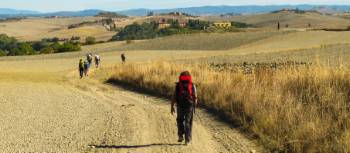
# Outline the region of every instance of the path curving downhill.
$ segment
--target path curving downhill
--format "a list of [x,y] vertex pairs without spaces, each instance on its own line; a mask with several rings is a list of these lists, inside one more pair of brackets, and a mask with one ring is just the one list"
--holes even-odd
[[[169,101],[136,93],[102,83],[93,75],[88,78],[78,79],[74,70],[69,66],[63,70],[61,61],[54,61],[50,63],[52,69],[36,69],[46,63],[38,62],[18,61],[17,66],[15,61],[11,60],[16,67],[12,69],[6,60],[0,62],[0,68],[6,66],[10,68],[0,70],[0,152],[67,152],[72,153],[94,152],[147,153],[204,153],[249,152],[260,149],[255,142],[247,138],[237,130],[224,123],[219,122],[215,117],[203,111],[199,111],[195,116],[193,138],[193,143],[188,146],[177,143],[175,116],[170,115]],[[21,70],[22,62],[29,62],[24,65],[32,68]],[[27,66],[31,63],[36,63],[36,65]]]

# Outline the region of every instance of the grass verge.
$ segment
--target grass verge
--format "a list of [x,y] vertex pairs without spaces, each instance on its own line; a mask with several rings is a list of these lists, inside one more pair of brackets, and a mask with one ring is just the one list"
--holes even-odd
[[198,91],[201,102],[206,106],[226,114],[226,116],[239,122],[244,129],[247,129],[258,136],[260,141],[265,147],[271,151],[284,152],[350,152],[350,122],[349,118],[350,86],[350,70],[341,67],[333,68],[322,66],[286,66],[280,69],[270,68],[269,66],[255,67],[251,74],[246,74],[243,67],[241,71],[233,71],[214,68],[207,64],[187,64],[163,62],[154,62],[156,63],[122,65],[116,66],[114,70],[114,75],[108,80],[111,82],[127,85],[140,89],[154,92],[165,97],[171,97],[174,90],[175,83],[180,72],[184,70],[188,70],[192,73],[194,80],[198,87]]

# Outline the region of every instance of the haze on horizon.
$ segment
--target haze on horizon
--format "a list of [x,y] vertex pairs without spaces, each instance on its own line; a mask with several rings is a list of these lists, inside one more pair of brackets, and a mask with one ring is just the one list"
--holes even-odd
[[25,0],[3,0],[0,4],[0,8],[6,8],[26,10],[30,10],[43,12],[62,11],[73,11],[87,9],[99,9],[113,11],[117,11],[129,9],[144,8],[154,9],[188,7],[200,6],[215,5],[261,5],[292,5],[303,4],[326,5],[350,5],[350,0],[294,0],[292,3],[288,0],[238,0],[234,1],[230,0],[218,0],[214,1],[210,0],[149,0],[73,0]]

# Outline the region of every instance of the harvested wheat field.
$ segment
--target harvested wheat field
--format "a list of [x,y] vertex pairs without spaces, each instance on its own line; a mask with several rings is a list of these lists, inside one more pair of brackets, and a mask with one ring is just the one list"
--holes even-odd
[[[84,55],[73,53],[22,57],[0,58],[0,101],[2,105],[0,109],[1,118],[0,123],[0,149],[4,152],[135,152],[160,152],[199,152],[249,152],[253,150],[260,150],[260,146],[236,129],[225,123],[219,122],[216,117],[202,110],[198,111],[194,124],[195,128],[193,142],[189,147],[177,143],[175,116],[170,115],[168,100],[144,95],[102,83],[114,72],[110,71],[109,65],[119,64],[119,56],[121,52],[106,52],[101,54],[104,67],[93,72],[89,78],[79,79],[76,68],[78,59]],[[186,56],[199,57],[214,54],[209,52],[157,52],[146,51],[142,52],[126,52],[131,63],[160,59],[172,59],[173,55],[180,54]]]

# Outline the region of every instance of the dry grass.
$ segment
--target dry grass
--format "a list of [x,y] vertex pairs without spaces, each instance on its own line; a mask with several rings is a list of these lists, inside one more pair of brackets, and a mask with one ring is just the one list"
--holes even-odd
[[183,35],[178,35],[160,38],[145,41],[137,42],[127,45],[120,47],[120,49],[125,50],[226,50],[234,48],[254,42],[260,40],[268,38],[273,36],[286,34],[290,32],[282,32],[264,31],[259,32],[248,32],[226,33],[206,33]]
[[239,122],[245,128],[257,135],[266,148],[272,151],[291,152],[350,152],[350,126],[349,113],[350,91],[350,70],[342,67],[332,68],[322,66],[288,67],[281,69],[274,70],[267,68],[256,68],[253,74],[246,75],[241,71],[237,72],[227,71],[216,71],[206,64],[179,64],[164,62],[154,62],[156,63],[123,65],[116,66],[114,70],[115,74],[109,80],[113,82],[125,84],[155,92],[169,98],[173,91],[177,77],[181,71],[188,70],[192,73],[199,90],[199,96],[202,103],[209,107],[225,113],[229,117]]
[[238,54],[262,53],[265,52],[283,52],[288,51],[286,52],[294,51],[302,49],[316,49],[321,48],[325,46],[332,45],[337,45],[347,43],[349,43],[350,39],[350,32],[338,32],[316,31],[308,31],[306,32],[297,32],[289,33],[282,35],[278,35],[244,45],[238,48],[235,48],[232,53],[237,55]]
[[350,44],[335,44],[331,45],[322,45],[318,47],[302,49],[288,50],[282,51],[251,54],[246,55],[228,56],[227,55],[223,56],[216,56],[208,58],[203,58],[196,61],[198,62],[202,62],[219,64],[228,63],[241,63],[245,62],[254,63],[265,62],[271,63],[278,62],[276,63],[287,61],[294,61],[308,63],[318,63],[323,65],[332,66],[339,66],[337,65],[349,66],[350,64],[350,49]]

